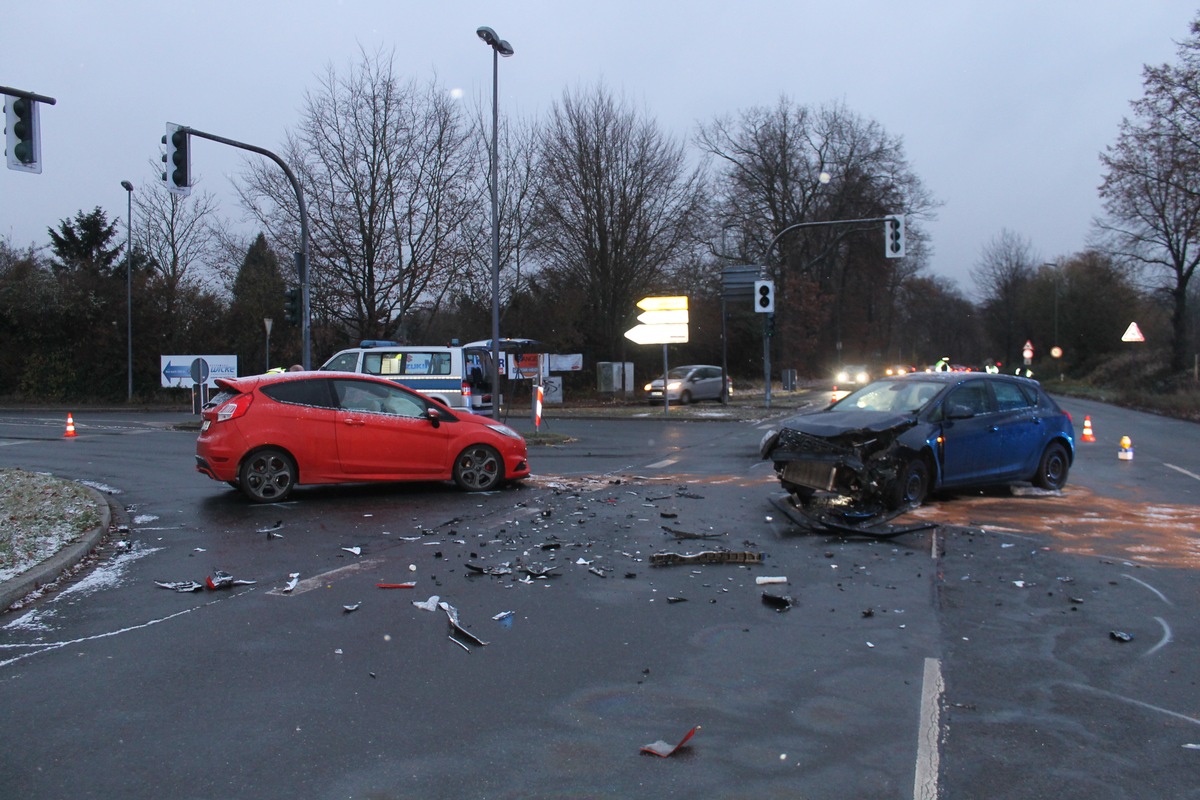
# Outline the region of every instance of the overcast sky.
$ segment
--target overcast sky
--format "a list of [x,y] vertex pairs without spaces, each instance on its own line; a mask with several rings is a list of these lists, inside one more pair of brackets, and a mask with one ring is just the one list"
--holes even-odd
[[[787,98],[804,105],[838,102],[903,139],[911,165],[942,206],[928,226],[933,244],[932,272],[953,279],[970,294],[970,273],[983,247],[1005,228],[1027,238],[1044,261],[1073,253],[1087,244],[1091,219],[1098,213],[1099,153],[1115,139],[1118,124],[1141,93],[1142,66],[1173,61],[1198,5],[1177,0],[899,1],[805,0],[544,2],[461,0],[208,0],[204,2],[40,0],[6,21],[0,68],[0,84],[55,97],[58,105],[41,108],[44,171],[39,176],[0,168],[0,235],[18,247],[48,242],[46,228],[98,205],[124,225],[127,179],[139,187],[153,179],[167,120],[279,152],[317,75],[330,65],[342,71],[358,59],[360,49],[393,51],[397,72],[462,90],[465,102],[490,104],[493,57],[474,31],[486,24],[511,43],[516,55],[500,61],[500,114],[543,115],[565,90],[604,85],[654,116],[668,133],[690,138],[697,122]],[[193,171],[223,202],[222,213],[240,219],[230,187],[247,154],[209,141],[193,141]]]

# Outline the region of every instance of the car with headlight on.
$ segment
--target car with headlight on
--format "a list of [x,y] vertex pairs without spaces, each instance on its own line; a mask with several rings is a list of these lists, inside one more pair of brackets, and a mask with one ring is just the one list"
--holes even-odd
[[[665,383],[668,401],[686,404],[708,399],[721,401],[722,368],[709,365],[686,365],[672,368],[668,370]],[[663,403],[664,381],[661,377],[653,380],[644,386],[647,400],[651,403]],[[733,392],[732,380],[727,378],[727,396],[732,396]]]
[[824,409],[788,418],[763,438],[760,449],[763,458],[772,462],[781,485],[802,509],[822,498],[838,497],[857,513],[866,516],[917,506],[932,492],[1028,482],[1047,490],[1060,490],[1066,483],[1074,455],[1074,433],[1071,419],[1035,380],[999,374],[942,372],[913,374],[877,380],[853,392]]
[[518,432],[489,418],[457,410],[389,380],[356,373],[313,371],[261,375],[216,381],[218,390],[202,411],[202,425],[196,446],[196,469],[203,474],[236,487],[254,502],[277,502],[286,499],[296,485],[394,481],[452,481],[467,492],[489,491],[529,476],[526,442]]
[[870,372],[865,365],[845,365],[835,374],[835,384],[840,386],[851,385],[864,385],[870,382],[871,378]]

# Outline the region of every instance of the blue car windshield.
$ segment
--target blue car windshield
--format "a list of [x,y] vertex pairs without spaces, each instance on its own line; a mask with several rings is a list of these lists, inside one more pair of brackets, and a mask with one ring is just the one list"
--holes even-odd
[[882,380],[874,382],[848,395],[833,406],[833,410],[862,410],[888,412],[915,412],[925,408],[936,395],[944,388],[944,384],[938,382],[904,379],[900,380]]

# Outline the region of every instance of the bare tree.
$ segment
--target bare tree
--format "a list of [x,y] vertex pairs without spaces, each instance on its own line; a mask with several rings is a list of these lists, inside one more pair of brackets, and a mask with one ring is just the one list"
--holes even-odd
[[[404,335],[409,312],[419,308],[435,310],[468,263],[462,230],[476,201],[472,178],[478,156],[471,148],[470,128],[456,103],[433,80],[423,86],[397,78],[390,56],[364,54],[344,75],[329,67],[315,90],[309,93],[298,131],[287,138],[285,156],[303,185],[310,218],[310,276],[314,313],[349,337],[386,338]],[[297,251],[298,213],[290,188],[274,166],[250,161],[240,192],[243,201],[266,228],[272,240]]]
[[1135,118],[1122,120],[1117,139],[1100,157],[1107,172],[1099,191],[1107,217],[1096,225],[1107,235],[1113,255],[1141,264],[1173,301],[1170,369],[1174,372],[1185,370],[1188,344],[1188,286],[1200,261],[1200,17],[1191,24],[1191,36],[1177,47],[1178,63],[1144,68],[1142,97],[1132,103]]
[[641,295],[652,290],[684,291],[682,286],[670,286],[673,272],[688,254],[701,202],[702,170],[688,167],[684,146],[666,136],[652,120],[640,115],[601,86],[589,91],[566,92],[553,107],[541,141],[540,165],[545,179],[538,198],[536,252],[556,278],[581,290],[584,306],[577,311],[587,354],[603,356],[621,352],[622,333]]
[[983,248],[979,261],[971,272],[979,297],[986,330],[993,343],[1002,353],[1004,363],[1015,362],[1025,337],[1031,334],[1029,323],[1022,314],[1024,294],[1041,259],[1034,254],[1031,243],[1020,235],[1004,229]]
[[[531,252],[535,203],[542,177],[538,164],[539,128],[531,121],[502,119],[498,136],[499,166],[497,199],[499,227],[500,303],[502,320],[516,297],[528,291],[530,278],[538,269]],[[492,227],[490,215],[490,173],[486,159],[490,158],[490,120],[485,120],[481,107],[476,113],[476,129],[479,134],[477,151],[484,159],[476,170],[475,209],[471,218],[463,227],[464,240],[469,257],[469,266],[458,285],[459,308],[475,311],[474,317],[490,320],[492,287]]]
[[[135,217],[133,228],[134,247],[143,251],[162,286],[163,312],[169,317],[176,313],[181,292],[189,288],[201,289],[210,288],[217,273],[215,263],[219,255],[217,201],[210,193],[193,190],[191,195],[184,197],[171,193],[160,180],[155,179],[142,183],[133,194]],[[161,166],[151,161],[151,166],[156,178]]]
[[[936,206],[906,161],[901,140],[838,104],[812,108],[781,98],[775,107],[757,107],[702,125],[695,142],[717,164],[714,197],[715,229],[725,241],[734,230],[739,251],[727,255],[741,263],[763,263],[776,283],[778,334],[783,349],[803,366],[821,351],[851,335],[863,356],[886,352],[897,286],[921,267],[927,249],[918,222]],[[897,213],[907,214],[908,259],[885,261],[880,225],[798,227],[771,244],[784,230],[800,224],[871,218]]]

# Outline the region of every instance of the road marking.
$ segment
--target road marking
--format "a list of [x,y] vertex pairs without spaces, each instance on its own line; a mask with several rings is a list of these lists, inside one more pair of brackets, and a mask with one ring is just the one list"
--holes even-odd
[[940,701],[944,686],[940,669],[940,660],[933,658],[926,658],[924,667],[917,755],[913,794],[914,800],[936,800],[939,796],[938,788],[940,724]]
[[1200,725],[1200,719],[1148,703],[1084,684],[1072,682],[1064,682],[1062,685],[1082,691],[1095,693],[1101,696],[1148,710],[1154,711],[1179,720]]
[[1122,574],[1122,577],[1124,577],[1139,584],[1155,594],[1166,604],[1170,606],[1174,604],[1160,591],[1148,583],[1140,579],[1128,574]]
[[349,565],[326,572],[298,582],[290,592],[284,592],[283,587],[271,589],[266,594],[279,596],[298,595],[319,588],[332,579],[357,572],[383,563],[383,559],[364,559]]
[[650,469],[662,469],[670,466],[678,462],[678,458],[668,458],[645,466]]
[[1181,473],[1196,480],[1200,480],[1200,475],[1180,467],[1164,462],[1165,466]]
[[1173,638],[1172,631],[1168,623],[1162,617],[1155,617],[1155,620],[1159,622],[1163,629],[1163,635],[1155,646],[1142,655],[1143,657],[1151,655],[1166,645],[1172,642]]

